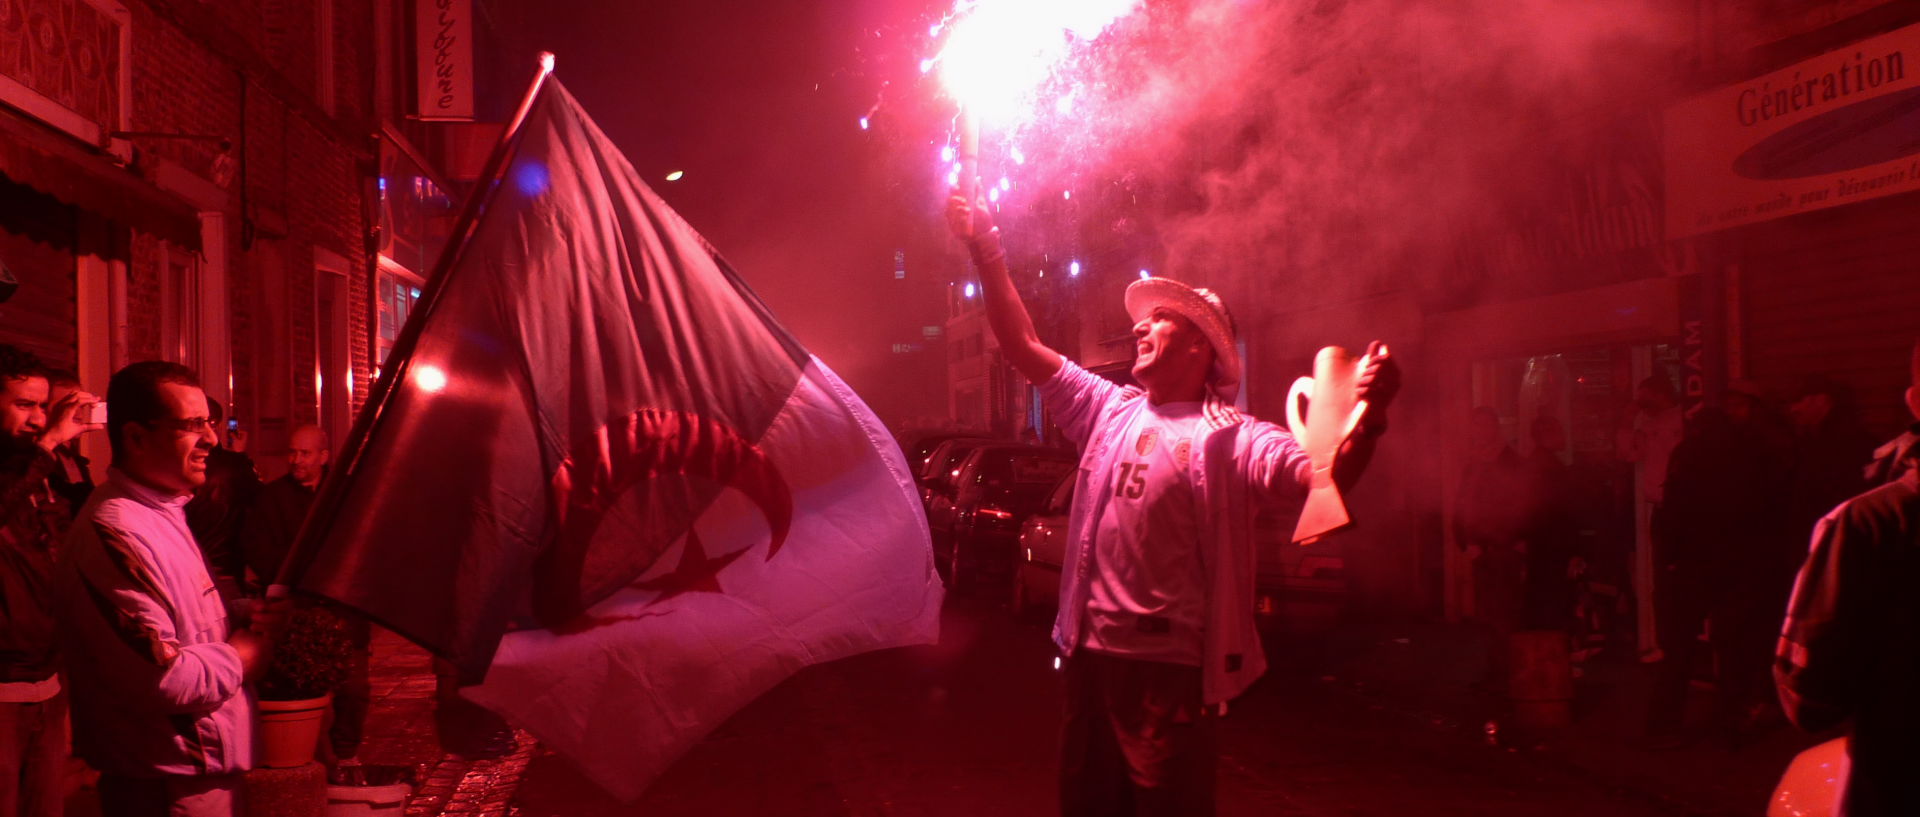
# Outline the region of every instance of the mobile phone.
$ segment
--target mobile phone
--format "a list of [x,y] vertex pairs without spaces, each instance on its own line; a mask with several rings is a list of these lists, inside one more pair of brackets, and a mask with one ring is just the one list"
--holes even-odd
[[240,423],[236,417],[229,417],[226,423],[228,432],[237,431]]
[[77,418],[79,422],[89,424],[105,423],[107,419],[107,403],[103,401],[99,401],[80,407]]

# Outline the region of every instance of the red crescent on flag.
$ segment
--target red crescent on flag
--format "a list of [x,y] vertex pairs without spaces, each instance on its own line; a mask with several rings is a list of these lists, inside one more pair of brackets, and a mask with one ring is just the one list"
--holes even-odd
[[685,411],[642,409],[612,421],[576,444],[572,455],[559,466],[551,481],[559,531],[553,546],[535,560],[534,615],[549,628],[575,619],[593,602],[630,583],[647,571],[672,543],[690,531],[694,516],[704,508],[662,508],[663,519],[648,520],[651,534],[644,542],[625,542],[621,548],[594,548],[595,535],[615,501],[638,483],[663,475],[695,476],[739,490],[760,508],[770,528],[769,560],[777,553],[789,533],[793,516],[793,495],[783,476],[759,448],[730,427],[715,420]]

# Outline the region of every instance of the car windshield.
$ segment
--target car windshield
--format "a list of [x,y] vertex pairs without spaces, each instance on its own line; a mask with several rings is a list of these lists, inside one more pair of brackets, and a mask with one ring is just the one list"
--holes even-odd
[[1036,451],[1032,452],[1008,451],[1001,452],[981,463],[981,477],[983,481],[1023,487],[1051,487],[1073,468],[1073,461],[1053,452]]
[[916,453],[910,463],[912,469],[919,478],[924,479],[930,473],[932,460],[939,450],[937,446],[932,450],[922,453]]
[[928,462],[927,470],[922,473],[924,478],[944,483],[951,481],[952,475],[966,455],[981,444],[971,441],[954,441],[944,444],[934,452]]
[[938,471],[938,464],[945,453],[952,447],[950,442],[943,442],[932,449],[916,467],[920,478],[924,480],[930,477]]
[[1048,513],[1063,514],[1068,511],[1072,501],[1076,482],[1070,473],[1059,481],[1058,485],[1048,497],[1046,508]]
[[945,444],[956,438],[950,435],[924,438],[906,452],[912,468],[918,473],[924,474],[929,459]]

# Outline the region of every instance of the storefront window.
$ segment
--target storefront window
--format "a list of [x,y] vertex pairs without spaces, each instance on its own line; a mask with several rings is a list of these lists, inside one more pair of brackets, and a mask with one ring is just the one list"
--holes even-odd
[[421,283],[406,274],[394,271],[384,270],[379,273],[376,291],[379,307],[378,345],[376,365],[383,364],[407,319],[411,314],[421,294]]
[[382,365],[418,301],[425,283],[444,248],[457,215],[456,202],[442,182],[429,172],[399,132],[385,131],[381,152],[381,174],[376,183],[380,218],[379,269],[374,286],[379,315],[376,333],[376,366]]
[[383,142],[380,177],[377,184],[381,223],[381,253],[387,260],[423,277],[428,274],[443,248],[457,214],[455,201],[448,191],[412,157],[410,152],[399,147],[395,136]]
[[[1481,360],[1474,365],[1471,395],[1476,409],[1490,409],[1499,417],[1500,443],[1512,450],[1531,484],[1557,489],[1525,497],[1526,502],[1551,502],[1555,505],[1528,508],[1529,517],[1550,511],[1569,522],[1572,553],[1580,557],[1583,604],[1579,632],[1589,648],[1610,642],[1647,644],[1645,633],[1635,633],[1638,621],[1618,613],[1644,607],[1649,579],[1639,561],[1649,542],[1645,528],[1648,511],[1633,459],[1645,455],[1629,453],[1636,427],[1635,386],[1649,377],[1664,377],[1678,391],[1681,362],[1680,347],[1668,344],[1622,345],[1569,348],[1535,356]],[[1651,611],[1643,609],[1634,616],[1644,619]]]

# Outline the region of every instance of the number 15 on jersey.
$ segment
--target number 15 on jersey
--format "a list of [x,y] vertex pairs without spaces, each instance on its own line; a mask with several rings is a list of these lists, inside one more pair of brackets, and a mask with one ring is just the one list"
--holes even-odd
[[1146,485],[1145,477],[1149,463],[1122,462],[1119,466],[1114,496],[1118,498],[1138,499],[1143,496]]

